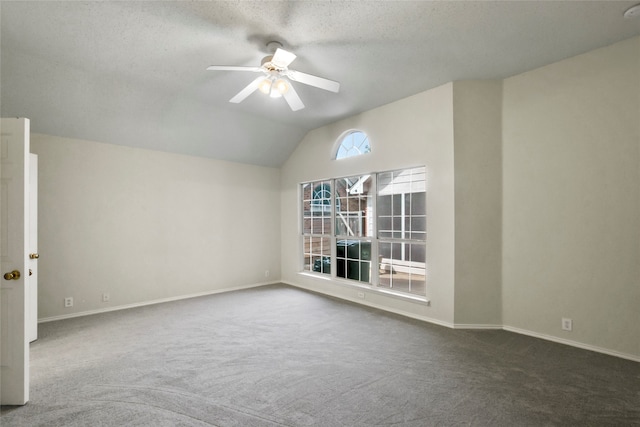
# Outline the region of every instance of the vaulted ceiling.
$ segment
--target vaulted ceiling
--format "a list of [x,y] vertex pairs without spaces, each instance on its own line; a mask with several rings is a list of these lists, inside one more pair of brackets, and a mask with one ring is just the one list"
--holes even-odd
[[[115,1],[91,2],[59,1],[0,2],[1,28],[0,108],[2,116],[29,117],[35,132],[275,167],[282,165],[308,130],[452,81],[466,79],[501,79],[640,34],[640,19],[623,19],[623,13],[638,1],[368,1],[244,2]],[[275,39],[298,56],[290,68],[341,82],[341,91],[337,94],[293,83],[307,108],[292,112],[283,99],[272,99],[257,91],[238,105],[227,101],[256,77],[253,73],[204,70],[211,64],[257,66],[267,53],[266,43]]]

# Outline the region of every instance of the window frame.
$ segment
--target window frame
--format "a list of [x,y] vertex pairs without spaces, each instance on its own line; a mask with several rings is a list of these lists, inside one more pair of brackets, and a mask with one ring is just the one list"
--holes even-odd
[[[314,239],[329,239],[329,248],[330,254],[329,261],[330,265],[334,264],[333,252],[332,248],[334,244],[333,234],[334,224],[333,206],[335,201],[332,189],[334,184],[332,179],[321,179],[300,184],[300,195],[299,200],[302,204],[299,210],[301,242],[302,250],[299,251],[301,263],[301,271],[308,273],[315,273],[313,255],[320,256],[321,271],[316,273],[325,276],[324,267],[325,253],[314,254],[312,248]],[[329,216],[324,208],[324,202],[322,210],[313,210],[316,190],[319,187],[324,187],[328,184],[330,195],[330,205]],[[309,202],[309,213],[308,218],[311,224],[309,232],[305,232],[305,222],[307,218],[305,207],[305,202]],[[315,219],[320,219],[322,226],[322,233],[314,232],[313,223]],[[305,267],[307,255],[306,248],[306,238],[310,238],[310,249],[308,253],[310,259],[308,271]],[[305,185],[309,185],[309,189],[310,197],[305,200]],[[327,217],[329,218],[329,224],[325,226],[324,222]]]
[[[352,188],[359,185],[363,188],[366,181],[370,179],[369,188],[366,196],[370,201],[371,214],[366,226],[359,225],[359,233],[352,235],[345,233],[341,235],[338,231],[338,208],[345,205],[349,213],[349,200],[362,199],[345,193],[344,202],[335,204],[334,215],[334,227],[333,234],[335,238],[335,243],[331,248],[335,256],[335,278],[339,280],[355,281],[359,284],[374,286],[377,281],[374,265],[377,261],[376,229],[375,206],[376,183],[375,174],[360,174],[334,178],[335,194],[339,193],[339,181],[347,181],[354,180]],[[353,269],[348,266],[352,265],[358,263],[358,279],[350,278]],[[362,280],[363,272],[362,268],[365,263],[369,265],[366,282]],[[368,243],[369,251],[369,259],[363,258],[363,247],[367,247],[362,243]],[[353,255],[352,244],[357,241],[358,258]],[[352,231],[350,227],[345,223],[345,229]],[[340,262],[344,262],[344,267],[340,268]],[[341,255],[340,253],[339,247],[343,247]],[[338,245],[339,242],[345,242],[344,244]],[[340,271],[345,275],[338,275]]]
[[[303,182],[299,184],[299,188],[302,193],[306,184],[329,183],[331,190],[331,228],[328,235],[330,244],[330,274],[306,269],[304,261],[305,255],[304,251],[305,233],[302,225],[299,233],[302,249],[299,253],[301,258],[300,269],[301,273],[332,280],[336,283],[354,287],[358,287],[400,298],[428,303],[427,294],[428,289],[427,276],[427,239],[428,231],[427,208],[427,190],[426,167],[422,165],[391,170],[351,175],[327,179]],[[381,237],[379,227],[380,215],[378,211],[379,187],[379,177],[384,174],[408,172],[412,175],[417,169],[423,176],[422,180],[415,181],[422,186],[421,190],[404,193],[409,194],[422,194],[421,210],[416,216],[411,209],[410,214],[401,216],[399,221],[411,223],[413,216],[420,217],[424,224],[419,226],[424,228],[413,236],[410,231],[407,238]],[[357,235],[340,234],[337,225],[339,194],[339,181],[366,177],[372,181],[368,184],[367,197],[371,199],[366,208],[372,211],[363,215],[370,224],[359,226],[368,229]],[[383,244],[399,244],[412,249],[420,246],[421,258],[417,260],[410,258],[402,259],[409,271],[409,290],[396,289],[388,287],[381,282],[382,259],[379,254]],[[345,272],[350,259],[346,247],[343,251],[344,258],[339,256],[338,242],[346,239],[359,241],[358,250],[361,258],[351,260],[360,262],[360,275],[362,275],[362,262],[369,262],[369,280],[364,282],[359,279],[348,278],[349,272],[339,277],[337,273],[339,260],[345,260]],[[422,274],[420,293],[413,293],[411,286],[413,263],[417,264],[416,275],[419,279],[421,270]],[[369,242],[370,259],[362,259],[363,242]],[[304,207],[300,206],[299,216],[304,222]],[[304,195],[298,198],[299,203],[305,203]],[[344,199],[349,203],[349,198],[345,195]],[[343,228],[342,233],[348,233]]]
[[[382,230],[380,226],[377,233],[380,265],[379,271],[381,275],[384,266],[385,284],[379,277],[378,286],[393,289],[395,281],[400,288],[404,287],[408,290],[398,290],[414,295],[426,295],[426,255],[427,233],[426,167],[415,167],[377,173],[378,184],[376,197],[378,209],[376,215],[379,222],[387,218],[390,228]],[[389,197],[388,210],[383,210],[380,198]],[[414,251],[422,255],[419,260],[414,259]],[[397,258],[393,249],[399,249],[401,255]],[[420,207],[419,212],[414,212],[414,206]],[[414,289],[418,289],[420,293],[414,293]],[[382,254],[389,254],[385,259]],[[388,184],[383,187],[381,182]],[[385,246],[389,250],[382,250]]]

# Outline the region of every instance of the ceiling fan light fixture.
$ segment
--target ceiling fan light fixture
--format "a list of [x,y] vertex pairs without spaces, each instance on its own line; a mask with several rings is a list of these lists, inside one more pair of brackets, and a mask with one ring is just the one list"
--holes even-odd
[[272,98],[281,98],[282,96],[282,95],[278,89],[276,89],[275,85],[272,85],[271,87],[271,91],[268,95]]
[[269,94],[272,90],[272,83],[271,79],[267,78],[264,79],[264,80],[260,82],[259,86],[259,90],[263,93],[265,94]]
[[285,79],[281,78],[277,80],[276,80],[273,85],[275,89],[280,95],[284,95],[289,89],[289,84]]

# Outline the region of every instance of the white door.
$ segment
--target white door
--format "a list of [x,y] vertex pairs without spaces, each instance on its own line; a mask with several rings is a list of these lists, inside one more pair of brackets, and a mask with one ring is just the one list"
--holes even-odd
[[29,341],[31,342],[36,340],[38,336],[38,260],[39,256],[38,251],[38,210],[37,206],[38,194],[38,156],[35,154],[29,154],[29,249],[28,292],[29,322],[28,320]]
[[1,189],[0,208],[0,257],[1,261],[0,280],[1,285],[0,298],[0,402],[3,405],[23,405],[29,400],[29,350],[27,308],[28,299],[26,283],[28,276],[28,189],[29,177],[28,173],[29,149],[29,119],[1,119],[0,124]]

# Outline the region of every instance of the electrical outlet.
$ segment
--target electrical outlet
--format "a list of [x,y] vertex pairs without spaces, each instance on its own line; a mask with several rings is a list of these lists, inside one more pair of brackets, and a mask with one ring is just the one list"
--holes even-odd
[[562,330],[568,331],[572,331],[572,319],[568,318],[562,318]]
[[64,299],[64,308],[73,307],[73,297],[67,297],[65,298]]
[[365,299],[365,293],[363,292],[358,292],[357,294],[358,298],[363,299]]
[[103,293],[102,296],[102,302],[108,302],[110,301],[110,297],[109,293]]

